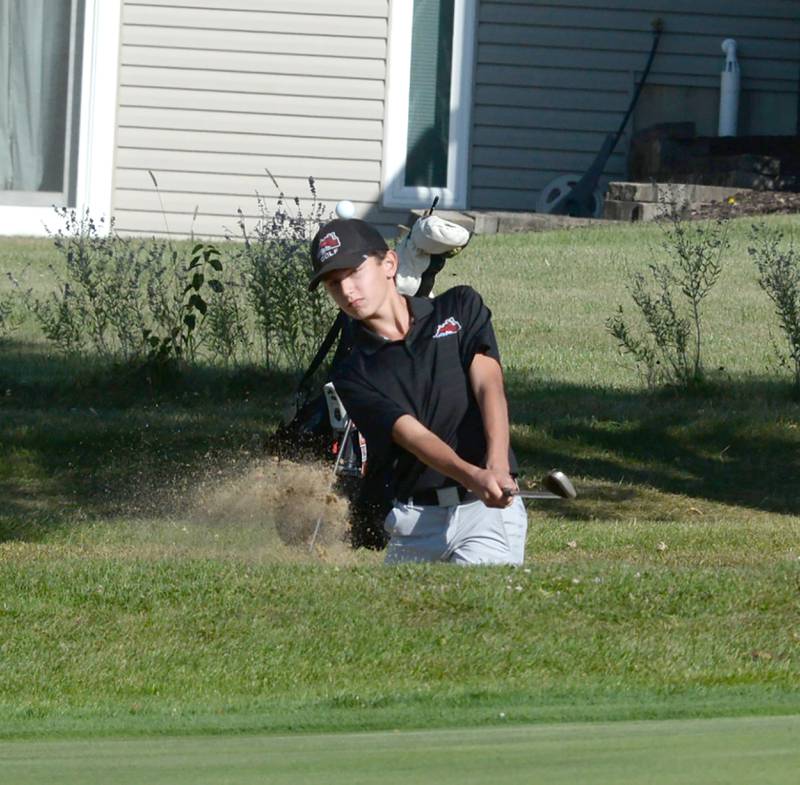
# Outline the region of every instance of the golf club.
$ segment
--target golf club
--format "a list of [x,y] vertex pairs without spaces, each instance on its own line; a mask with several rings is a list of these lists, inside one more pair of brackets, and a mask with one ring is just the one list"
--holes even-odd
[[577,494],[574,487],[568,477],[561,470],[552,470],[543,478],[542,484],[547,490],[539,491],[517,490],[507,489],[506,494],[511,495],[518,496],[523,499],[547,500],[568,499],[572,499],[576,498]]

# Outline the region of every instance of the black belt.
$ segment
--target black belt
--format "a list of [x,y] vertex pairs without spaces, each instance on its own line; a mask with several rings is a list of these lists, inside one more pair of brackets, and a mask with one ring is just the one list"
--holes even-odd
[[453,506],[457,504],[476,501],[478,497],[472,492],[461,486],[447,486],[447,487],[435,489],[427,489],[415,492],[404,502],[410,505],[429,506]]

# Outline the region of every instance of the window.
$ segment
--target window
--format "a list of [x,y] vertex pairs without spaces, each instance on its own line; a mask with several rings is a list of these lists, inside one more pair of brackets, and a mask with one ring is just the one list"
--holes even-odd
[[475,21],[475,0],[395,0],[391,7],[389,36],[390,40],[384,162],[384,203],[388,206],[425,207],[437,196],[441,206],[455,208],[466,206],[469,125]]
[[[59,227],[51,205],[74,206],[79,210],[88,209],[95,218],[110,216],[122,0],[0,0],[0,191],[0,235],[42,235]],[[34,45],[20,46],[22,23],[28,23]],[[36,17],[30,16],[43,7],[47,11]],[[24,138],[28,128],[36,140]],[[31,19],[38,19],[42,24],[31,26]]]
[[81,61],[80,52],[83,6],[82,0],[0,0],[0,155],[0,204],[26,205],[75,204]]

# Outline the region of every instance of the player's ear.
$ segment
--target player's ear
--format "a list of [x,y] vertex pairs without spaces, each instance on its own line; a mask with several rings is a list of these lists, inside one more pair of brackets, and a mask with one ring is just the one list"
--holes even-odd
[[388,250],[381,263],[386,273],[387,278],[394,278],[396,274],[398,265],[398,258],[396,252],[393,250]]

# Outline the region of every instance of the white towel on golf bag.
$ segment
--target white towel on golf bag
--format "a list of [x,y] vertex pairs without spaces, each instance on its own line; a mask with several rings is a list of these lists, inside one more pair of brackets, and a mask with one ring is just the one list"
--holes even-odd
[[454,223],[441,218],[435,214],[416,221],[411,230],[397,245],[395,249],[398,256],[398,268],[396,276],[397,287],[401,294],[413,296],[419,288],[422,276],[429,266],[431,255],[446,253],[466,245],[470,236],[466,229]]

